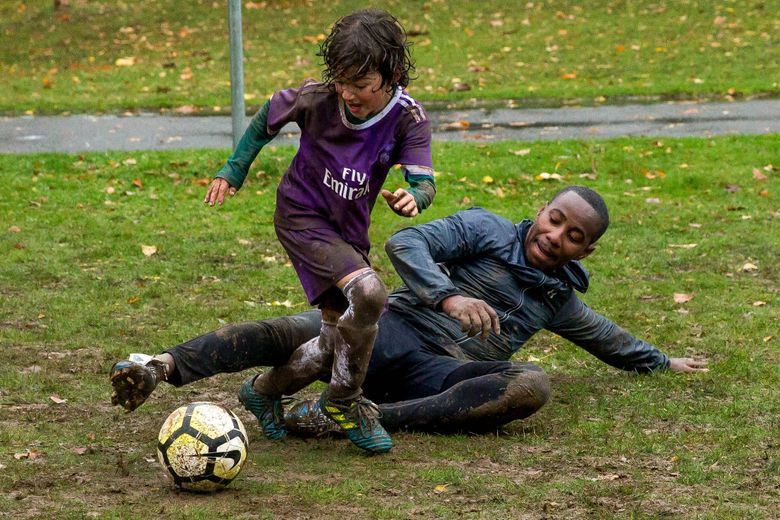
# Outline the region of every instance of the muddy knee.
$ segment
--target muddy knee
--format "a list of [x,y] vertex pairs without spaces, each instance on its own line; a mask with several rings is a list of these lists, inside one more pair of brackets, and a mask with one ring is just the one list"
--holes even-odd
[[339,320],[339,328],[345,327],[355,329],[374,326],[378,321],[387,300],[387,291],[382,281],[372,269],[368,269],[351,280],[344,286],[343,291],[349,303],[349,307]]
[[545,372],[540,369],[532,370],[526,369],[515,374],[507,386],[507,395],[516,403],[532,413],[542,407],[549,400],[551,393],[551,389],[549,376]]

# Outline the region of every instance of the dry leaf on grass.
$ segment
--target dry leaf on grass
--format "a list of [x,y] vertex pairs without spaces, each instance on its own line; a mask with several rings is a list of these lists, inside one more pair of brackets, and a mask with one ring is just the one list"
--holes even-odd
[[674,293],[673,296],[674,302],[679,304],[684,303],[685,303],[692,300],[693,296],[688,294],[682,293]]

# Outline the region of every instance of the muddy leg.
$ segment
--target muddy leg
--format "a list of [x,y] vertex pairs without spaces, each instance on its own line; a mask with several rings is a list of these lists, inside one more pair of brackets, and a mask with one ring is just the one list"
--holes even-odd
[[328,375],[333,363],[334,350],[343,342],[335,322],[327,321],[323,318],[319,336],[308,341],[295,350],[284,365],[277,366],[257,377],[254,383],[254,390],[261,394],[273,396],[292,395],[316,380]]
[[[549,378],[542,370],[532,364],[504,362],[505,366],[501,371],[459,380],[439,394],[412,400],[380,405],[382,425],[389,430],[405,429],[446,433],[455,431],[480,432],[493,430],[514,420],[530,416],[545,404],[550,394]],[[465,363],[462,372],[469,372],[471,363]],[[458,377],[457,370],[452,375]]]
[[259,366],[274,366],[284,364],[295,349],[320,333],[320,313],[316,309],[295,315],[229,325],[176,346],[165,351],[174,358],[175,370],[169,373],[168,382],[176,386],[181,386],[219,373],[236,372]]

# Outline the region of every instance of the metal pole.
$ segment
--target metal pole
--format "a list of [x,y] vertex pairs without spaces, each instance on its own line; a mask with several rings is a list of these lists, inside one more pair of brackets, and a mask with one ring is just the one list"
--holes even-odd
[[245,115],[244,92],[243,57],[241,8],[241,0],[229,0],[228,5],[229,12],[230,58],[231,98],[232,132],[233,150],[235,150],[244,130],[244,119]]

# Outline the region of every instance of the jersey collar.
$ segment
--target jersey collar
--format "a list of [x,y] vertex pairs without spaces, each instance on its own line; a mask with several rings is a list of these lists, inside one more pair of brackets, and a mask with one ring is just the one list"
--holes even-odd
[[340,98],[338,101],[339,113],[343,124],[348,128],[354,130],[360,130],[368,128],[380,121],[388,114],[397,103],[402,93],[402,88],[397,86],[393,95],[384,108],[378,113],[372,116],[364,122],[357,124],[353,123],[348,120],[344,103]]

